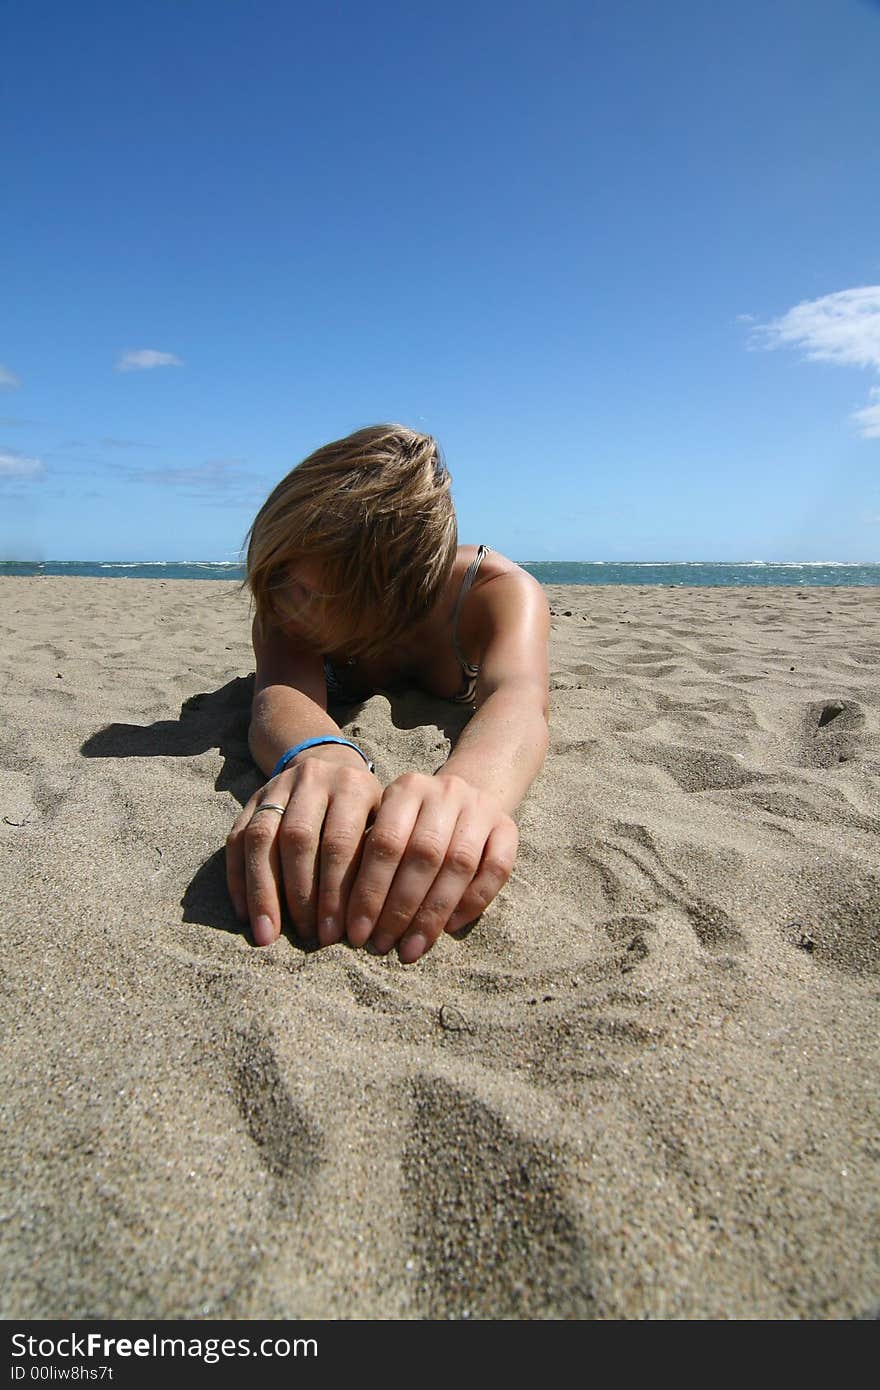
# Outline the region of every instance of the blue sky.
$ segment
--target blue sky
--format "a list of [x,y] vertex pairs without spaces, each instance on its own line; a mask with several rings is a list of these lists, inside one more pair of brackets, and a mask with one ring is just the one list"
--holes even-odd
[[864,0],[672,0],[572,0],[300,3],[263,0],[8,0],[4,5],[2,316],[0,320],[0,559],[236,559],[252,515],[275,482],[312,448],[370,422],[395,419],[435,434],[451,468],[463,540],[484,541],[518,559],[880,560],[880,5]]

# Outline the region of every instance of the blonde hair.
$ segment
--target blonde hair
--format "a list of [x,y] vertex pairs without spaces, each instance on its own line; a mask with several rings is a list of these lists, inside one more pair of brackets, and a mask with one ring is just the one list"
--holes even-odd
[[[303,618],[325,651],[344,645],[352,654],[367,655],[394,641],[423,619],[437,601],[451,572],[457,549],[457,525],[450,491],[451,479],[435,439],[399,425],[383,424],[361,429],[310,454],[277,485],[259,511],[248,534],[247,578],[260,624]],[[287,566],[302,559],[311,562],[321,577],[321,591],[305,605],[287,590]]]

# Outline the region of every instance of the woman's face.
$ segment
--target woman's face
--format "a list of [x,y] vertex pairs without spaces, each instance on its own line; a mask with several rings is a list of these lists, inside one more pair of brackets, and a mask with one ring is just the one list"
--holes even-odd
[[275,586],[278,596],[278,608],[283,617],[283,629],[292,636],[297,636],[309,641],[317,642],[321,635],[322,595],[320,575],[314,562],[306,560],[297,560],[286,565],[278,574]]
[[279,586],[284,619],[284,631],[326,652],[344,647],[351,638],[351,614],[347,609],[344,597],[329,592],[319,564],[310,558],[290,562],[285,568],[285,575]]
[[287,579],[284,587],[287,605],[294,610],[300,608],[307,609],[321,593],[320,580],[314,565],[303,561],[287,567]]

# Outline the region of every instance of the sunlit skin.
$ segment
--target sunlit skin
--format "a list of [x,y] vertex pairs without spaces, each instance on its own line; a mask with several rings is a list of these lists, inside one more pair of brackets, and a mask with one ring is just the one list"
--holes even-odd
[[[327,945],[343,940],[384,953],[396,948],[403,963],[416,962],[445,932],[454,932],[478,917],[506,883],[514,865],[518,834],[512,815],[543,763],[547,748],[549,611],[541,585],[511,561],[489,551],[460,612],[457,640],[467,660],[479,666],[474,712],[444,765],[432,776],[410,772],[383,786],[355,750],[333,744],[305,751],[247,801],[227,840],[227,881],[238,918],[250,923],[255,943],[266,946],[279,938],[284,903],[299,937]],[[256,676],[249,740],[254,759],[268,776],[281,754],[304,739],[340,730],[328,713],[323,657],[328,652],[309,617],[320,576],[304,564],[290,572],[291,596],[302,603],[302,617],[263,633],[254,625]],[[461,546],[447,586],[429,616],[390,652],[351,667],[354,680],[366,690],[405,684],[448,698],[461,689],[462,675],[451,644],[453,611],[464,574],[477,548]],[[284,813],[253,813],[265,801],[284,807]],[[345,649],[328,653],[344,666]]]

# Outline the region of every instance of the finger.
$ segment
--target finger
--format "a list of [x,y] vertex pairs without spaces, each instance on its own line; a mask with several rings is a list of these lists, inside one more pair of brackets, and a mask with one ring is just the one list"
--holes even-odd
[[329,796],[326,786],[320,778],[308,772],[309,763],[305,763],[278,831],[278,848],[285,899],[295,930],[300,937],[311,938],[315,936],[317,895],[318,855],[322,828],[328,804]]
[[236,820],[227,837],[225,859],[227,888],[237,916],[243,922],[248,920],[244,848],[244,832],[250,816],[244,812]]
[[281,929],[281,913],[279,893],[280,873],[278,850],[279,813],[270,809],[260,813],[258,804],[244,829],[243,838],[243,854],[247,909],[256,945],[267,945],[277,939]]
[[[385,905],[370,937],[376,950],[382,952],[389,951],[410,928],[428,897],[434,897],[434,886],[446,861],[457,823],[457,807],[429,803],[421,808],[398,870],[385,898]],[[460,898],[464,887],[462,882],[455,898],[447,899],[446,920]],[[476,849],[468,880],[473,876],[474,868],[480,860],[480,851]],[[488,825],[482,832],[480,847],[488,832]],[[431,913],[428,917],[428,930],[434,925]],[[441,886],[438,903],[443,901]]]
[[[261,787],[245,804],[233,824],[226,841],[226,875],[227,887],[237,915],[242,921],[248,921],[248,913],[245,856],[245,833],[253,815],[260,803],[268,799],[266,787]],[[277,803],[282,805],[287,799],[285,795]]]
[[350,895],[346,916],[346,931],[349,942],[355,946],[362,946],[370,937],[385,903],[386,897],[406,848],[421,805],[421,797],[407,790],[404,785],[393,783],[385,792],[369,834],[365,840],[362,858]]
[[327,809],[320,842],[317,910],[318,938],[323,946],[337,942],[344,936],[346,909],[352,885],[360,863],[366,825],[381,796],[378,786],[373,787],[359,774],[355,773],[350,779],[341,776]]
[[442,866],[427,891],[423,900],[399,944],[399,953],[402,963],[409,964],[420,958],[436,941],[443,932],[478,870],[491,827],[484,819],[468,817],[463,814],[454,827]]
[[509,820],[496,826],[488,838],[478,869],[446,926],[447,932],[454,932],[477,919],[509,880],[514,865],[518,841],[518,831],[513,821]]

